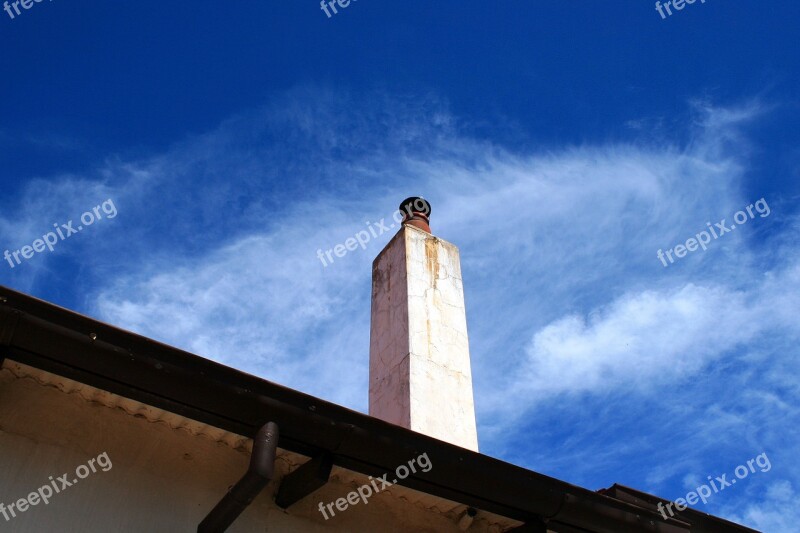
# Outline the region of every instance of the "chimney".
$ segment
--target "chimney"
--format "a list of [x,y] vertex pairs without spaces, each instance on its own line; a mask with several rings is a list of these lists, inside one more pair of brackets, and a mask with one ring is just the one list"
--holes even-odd
[[478,451],[469,350],[459,252],[456,246],[432,235],[429,224],[431,209],[427,201],[416,196],[405,200],[400,207],[404,215],[402,227],[373,262],[370,343],[369,415],[471,450]]

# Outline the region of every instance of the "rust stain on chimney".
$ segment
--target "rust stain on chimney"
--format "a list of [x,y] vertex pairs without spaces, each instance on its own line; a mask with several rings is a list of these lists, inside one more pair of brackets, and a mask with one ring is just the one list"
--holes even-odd
[[430,273],[434,290],[438,289],[437,283],[438,279],[439,264],[438,257],[438,240],[435,237],[425,240],[425,251],[427,268]]
[[[434,306],[438,305],[438,280],[439,264],[438,249],[439,243],[437,238],[431,235],[431,238],[426,238],[424,242],[426,266],[431,282],[432,293],[430,297]],[[427,338],[429,350],[435,349],[435,343],[432,337],[432,327],[430,317],[427,317],[426,322],[427,334]]]

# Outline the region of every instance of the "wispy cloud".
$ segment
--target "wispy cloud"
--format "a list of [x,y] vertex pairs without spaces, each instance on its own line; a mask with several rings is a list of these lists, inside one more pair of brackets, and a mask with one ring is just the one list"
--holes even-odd
[[[689,134],[671,144],[605,143],[521,154],[471,137],[437,98],[357,100],[341,93],[306,87],[252,113],[230,119],[213,132],[178,143],[166,152],[141,161],[110,160],[92,179],[63,176],[29,188],[18,211],[0,221],[3,242],[54,218],[56,209],[81,209],[86,196],[113,197],[120,211],[118,230],[41,264],[48,265],[73,253],[103,258],[97,267],[86,266],[93,283],[84,285],[90,311],[111,322],[292,387],[366,411],[371,261],[391,236],[383,235],[324,269],[316,255],[390,213],[401,198],[420,193],[433,203],[433,231],[461,248],[482,448],[502,452],[531,466],[583,482],[620,474],[620,459],[652,452],[667,429],[678,432],[670,417],[693,416],[692,428],[739,433],[756,423],[763,439],[748,434],[747,453],[759,453],[773,438],[762,431],[799,390],[790,339],[799,336],[792,312],[798,308],[797,222],[788,198],[767,198],[773,214],[665,270],[654,254],[752,202],[743,186],[748,167],[748,140],[739,127],[765,113],[757,103],[726,110],[696,103],[696,121]],[[693,472],[712,472],[710,444],[692,455],[689,444],[674,444],[675,453],[659,456],[659,467],[631,462],[633,480],[660,491]],[[657,406],[666,422],[649,427],[653,440],[634,435],[624,426],[613,454],[591,445],[621,423],[617,412],[599,407],[602,402],[640,415],[625,399],[631,393],[641,405]],[[532,445],[554,447],[561,437],[551,432],[516,446],[526,435],[507,433],[515,421],[542,422],[544,409],[571,416],[574,424],[559,460],[537,454]],[[714,395],[734,381],[750,404],[714,402]],[[687,406],[679,389],[698,377],[708,381],[692,390],[706,402]],[[590,472],[575,467],[584,456],[604,459]],[[746,373],[781,366],[784,371],[762,372],[748,385]],[[799,472],[788,468],[779,476],[797,482]],[[797,411],[787,407],[781,416],[797,420]],[[721,371],[736,364],[735,376]],[[780,381],[780,391],[767,390]]]
[[797,503],[799,497],[789,480],[779,480],[768,485],[764,494],[759,498],[753,500],[738,508],[730,507],[727,511],[732,520],[745,524],[764,532],[790,532],[796,530],[800,517],[800,508]]

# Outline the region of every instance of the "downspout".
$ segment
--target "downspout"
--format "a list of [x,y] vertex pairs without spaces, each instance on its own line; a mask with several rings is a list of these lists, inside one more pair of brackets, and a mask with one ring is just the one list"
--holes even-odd
[[273,476],[277,445],[279,436],[279,427],[273,422],[267,422],[258,432],[254,439],[252,452],[248,470],[244,475],[228,492],[199,525],[197,529],[197,533],[223,533],[252,502],[267,485]]

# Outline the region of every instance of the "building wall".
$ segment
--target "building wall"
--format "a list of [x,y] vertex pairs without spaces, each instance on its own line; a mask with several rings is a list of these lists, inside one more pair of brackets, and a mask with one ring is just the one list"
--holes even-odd
[[[112,464],[105,473],[99,466],[76,484],[52,496],[48,505],[41,503],[7,521],[0,513],[0,531],[39,533],[49,531],[178,533],[196,531],[197,525],[247,469],[250,441],[217,429],[195,423],[186,425],[186,419],[6,360],[0,374],[0,501],[7,506],[68,472],[68,482],[76,478],[76,468],[105,453]],[[274,480],[228,530],[232,532],[314,532],[319,531],[458,532],[457,521],[464,506],[397,487],[384,491],[326,521],[318,510],[318,502],[331,502],[353,490],[367,479],[335,468],[332,482],[284,512],[272,502],[278,484]],[[277,462],[278,480],[307,458],[282,451]],[[501,532],[509,526],[490,517],[477,519],[469,531]]]

